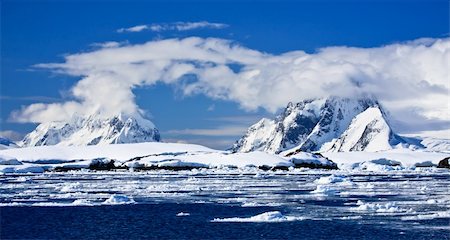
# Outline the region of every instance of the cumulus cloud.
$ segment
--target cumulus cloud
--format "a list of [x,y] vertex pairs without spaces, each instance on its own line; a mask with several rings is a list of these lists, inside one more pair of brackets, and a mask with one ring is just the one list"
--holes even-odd
[[140,32],[145,30],[149,30],[154,32],[171,31],[185,31],[204,28],[215,29],[220,29],[228,27],[228,25],[223,23],[213,23],[205,21],[198,22],[183,22],[165,23],[157,24],[139,25],[127,28],[121,28],[116,31],[120,33],[129,32]]
[[185,95],[202,94],[214,99],[230,100],[239,103],[243,109],[254,110],[261,107],[271,112],[278,110],[289,102],[324,97],[331,95],[342,96],[375,95],[390,111],[394,117],[401,118],[403,113],[408,112],[424,119],[437,119],[448,123],[450,116],[448,95],[450,87],[448,67],[450,60],[450,39],[422,39],[372,48],[338,47],[327,47],[310,54],[303,51],[293,51],[275,55],[244,47],[234,42],[222,39],[190,37],[182,39],[171,39],[152,41],[141,44],[105,48],[66,56],[63,63],[38,64],[37,67],[50,69],[57,72],[82,77],[71,90],[74,100],[62,103],[45,104],[41,103],[29,105],[13,113],[12,118],[20,122],[40,122],[65,119],[75,113],[82,114],[103,113],[101,114],[132,113],[143,111],[135,104],[132,88],[159,83],[176,85]]

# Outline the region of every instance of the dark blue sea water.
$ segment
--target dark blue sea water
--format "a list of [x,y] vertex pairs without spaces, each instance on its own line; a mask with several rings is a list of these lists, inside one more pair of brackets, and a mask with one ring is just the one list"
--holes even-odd
[[[83,207],[1,207],[1,239],[8,239],[450,239],[448,230],[437,231],[424,228],[395,229],[385,224],[364,224],[358,221],[338,220],[310,220],[283,222],[251,223],[209,222],[214,218],[218,217],[251,216],[275,209],[266,207],[245,207],[216,204],[190,204],[162,203],[158,204],[146,204],[107,206]],[[441,226],[446,224],[447,219],[435,219],[435,224]],[[182,217],[175,215],[180,212],[187,212],[191,215]]]
[[[450,171],[420,169],[416,171],[398,171],[384,173],[329,171],[300,171],[278,172],[251,170],[244,172],[237,170],[208,170],[209,172],[188,171],[174,172],[167,171],[143,172],[79,172],[12,175],[0,175],[0,239],[384,239],[450,239]],[[187,213],[182,216],[178,213]]]

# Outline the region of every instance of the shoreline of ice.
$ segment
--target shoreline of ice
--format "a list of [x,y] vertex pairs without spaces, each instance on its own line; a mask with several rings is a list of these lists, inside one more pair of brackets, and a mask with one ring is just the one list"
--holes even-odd
[[137,144],[122,144],[98,146],[49,146],[9,149],[0,151],[0,174],[23,173],[41,173],[50,171],[91,170],[181,170],[204,169],[215,169],[228,168],[233,169],[258,168],[264,170],[279,170],[290,171],[303,168],[318,169],[334,169],[379,172],[402,170],[413,170],[417,168],[435,168],[446,159],[448,166],[449,153],[418,151],[406,149],[400,149],[378,152],[327,152],[322,154],[301,152],[288,157],[257,151],[245,153],[232,153],[210,149],[199,145],[167,143],[139,143]]

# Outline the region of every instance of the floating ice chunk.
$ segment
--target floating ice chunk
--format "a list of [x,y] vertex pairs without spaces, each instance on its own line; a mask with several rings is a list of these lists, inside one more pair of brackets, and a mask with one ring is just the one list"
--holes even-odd
[[270,212],[266,212],[255,216],[244,218],[237,217],[229,218],[216,218],[210,221],[213,222],[280,222],[295,221],[299,221],[307,219],[303,217],[291,216],[286,216],[281,213],[282,212],[276,211],[272,211]]
[[405,221],[418,220],[428,220],[440,218],[450,218],[450,211],[438,211],[440,212],[436,212],[429,214],[421,214],[414,216],[407,216],[401,217],[401,220]]
[[129,197],[125,195],[118,195],[114,194],[108,199],[103,202],[103,204],[130,204],[135,203],[135,202],[132,197]]
[[20,183],[29,183],[33,181],[30,177],[20,176],[22,177],[18,177],[15,182]]
[[82,189],[82,187],[81,183],[77,182],[73,183],[69,183],[65,185],[60,188],[60,192],[72,192],[77,191],[81,189]]
[[38,202],[30,204],[33,206],[42,206],[59,207],[70,206],[70,204],[57,202]]
[[25,206],[25,205],[24,203],[14,202],[10,202],[6,203],[0,203],[0,207],[7,206]]
[[331,175],[330,176],[322,177],[316,180],[315,179],[315,183],[320,184],[326,184],[337,183],[347,181],[349,180],[345,177],[343,176],[339,176]]
[[310,193],[322,195],[335,195],[337,191],[333,188],[328,186],[322,185],[317,185],[316,189]]
[[190,213],[180,212],[175,215],[179,217],[186,216],[190,216]]
[[393,202],[389,202],[384,204],[382,203],[365,203],[360,200],[358,200],[357,205],[359,205],[359,206],[352,209],[355,211],[363,211],[367,212],[384,213],[399,213],[412,212],[412,209],[406,209],[400,208]]
[[[277,202],[243,202],[245,203],[241,204],[241,207],[262,207],[260,206],[269,207],[274,207],[283,205],[283,203]],[[301,200],[300,201],[301,203]]]
[[72,204],[72,205],[77,206],[93,206],[93,203],[91,201],[84,199],[76,199],[78,200],[74,200]]
[[358,215],[354,216],[346,216],[339,218],[342,220],[353,220],[362,219],[362,216]]

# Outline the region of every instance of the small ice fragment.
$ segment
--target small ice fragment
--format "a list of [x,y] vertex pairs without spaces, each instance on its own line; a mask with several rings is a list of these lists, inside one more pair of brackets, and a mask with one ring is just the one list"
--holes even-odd
[[190,216],[190,213],[180,212],[175,215],[179,217],[186,216]]
[[128,204],[135,203],[135,202],[132,197],[129,197],[125,195],[118,195],[114,194],[108,199],[103,202],[103,204]]

